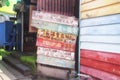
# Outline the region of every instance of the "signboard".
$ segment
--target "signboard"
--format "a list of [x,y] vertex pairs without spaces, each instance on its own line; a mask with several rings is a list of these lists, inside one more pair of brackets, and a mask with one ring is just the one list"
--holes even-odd
[[[32,26],[36,26],[34,27],[38,28],[37,37],[36,46],[38,47],[37,50],[37,62],[43,64],[51,65],[60,67],[69,68],[74,68],[75,63],[75,49],[76,41],[78,30],[78,21],[74,17],[70,17],[56,14],[52,14],[44,12],[34,11],[33,10],[32,19]],[[56,60],[57,62],[53,61]]]
[[[78,30],[78,27],[76,27],[68,25],[60,24],[54,23],[43,21],[36,20],[32,20],[31,25],[39,29],[45,29],[58,32],[67,33],[77,35],[78,33],[77,34]],[[49,27],[48,28],[48,26],[49,26]]]
[[51,57],[62,59],[69,60],[74,60],[74,54],[76,53],[72,52],[66,51],[56,49],[48,48],[38,47],[37,50],[37,55],[41,55]]
[[37,40],[36,45],[42,47],[54,49],[63,50],[73,52],[75,51],[75,44],[70,44],[66,43],[53,40],[50,40],[41,38],[37,38]]
[[76,35],[72,34],[66,34],[58,32],[52,31],[45,29],[39,29],[37,34],[37,38],[44,38],[50,40],[56,40],[61,42],[75,44],[76,42]]
[[68,25],[76,27],[78,26],[78,19],[76,19],[76,18],[72,16],[72,17],[61,15],[48,13],[48,12],[37,11],[33,11],[32,15],[32,19],[33,21],[36,20],[42,21],[55,23],[60,24]]
[[58,58],[50,57],[41,55],[37,55],[37,62],[42,64],[49,65],[57,67],[67,68],[72,69],[76,68],[75,67],[75,61],[70,60],[66,60]]

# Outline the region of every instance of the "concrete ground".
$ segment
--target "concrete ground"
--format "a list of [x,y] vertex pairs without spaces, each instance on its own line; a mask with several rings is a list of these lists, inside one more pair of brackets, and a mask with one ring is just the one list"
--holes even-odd
[[[10,66],[11,66],[2,61],[0,61],[0,80],[56,80],[56,79],[52,79],[52,78],[46,78],[46,77],[44,77],[42,78],[40,77],[40,78],[37,78],[37,76],[29,75],[29,76],[25,76]],[[75,78],[72,78],[68,80],[79,80],[78,78],[75,79]],[[82,79],[82,80],[85,80],[85,79]],[[58,80],[58,79],[57,79]],[[89,79],[88,80],[89,80]]]
[[25,76],[21,74],[21,73],[14,69],[13,68],[2,61],[0,61],[0,80],[32,80],[31,76]]

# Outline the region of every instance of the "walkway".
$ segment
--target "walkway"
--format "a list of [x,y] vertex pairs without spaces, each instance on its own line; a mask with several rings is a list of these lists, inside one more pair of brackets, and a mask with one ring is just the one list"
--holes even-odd
[[14,69],[10,66],[6,64],[5,63],[0,61],[0,80],[32,80],[30,77],[32,76],[25,76],[20,73]]

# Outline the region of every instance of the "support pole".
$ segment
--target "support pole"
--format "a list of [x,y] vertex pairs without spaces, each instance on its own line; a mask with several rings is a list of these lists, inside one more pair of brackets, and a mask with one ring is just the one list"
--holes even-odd
[[[80,55],[81,57],[80,53],[80,49],[81,45],[80,40],[80,29],[81,25],[80,27],[81,22],[80,24],[81,20],[81,1],[83,0],[79,0],[79,20],[78,24],[79,22],[78,33],[78,72],[77,70],[78,74],[79,77],[80,72]],[[80,76],[79,79],[80,80]]]
[[80,71],[80,67],[81,69],[80,64],[81,50],[80,52],[81,46],[80,37],[81,31],[80,33],[81,23],[81,6],[82,0],[79,0],[79,20],[78,24],[79,22],[78,33],[78,72],[77,70],[78,73],[77,74],[79,78],[79,80],[82,80],[80,78],[81,76],[87,78],[85,79],[91,78],[89,79],[93,80],[91,76],[85,74],[81,74]]
[[21,52],[23,52],[23,45],[24,33],[24,12],[21,12],[21,17],[22,15],[21,19],[22,17],[21,22],[22,23],[21,30]]

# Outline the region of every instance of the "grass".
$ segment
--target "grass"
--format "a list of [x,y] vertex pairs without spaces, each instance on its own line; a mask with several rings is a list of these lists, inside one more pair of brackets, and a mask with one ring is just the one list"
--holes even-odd
[[10,52],[9,52],[4,49],[0,49],[0,60],[2,60],[2,58],[7,56],[10,55]]
[[0,54],[0,60],[2,60],[2,56]]
[[36,72],[36,56],[21,56],[20,60],[25,64],[29,66],[32,70],[34,72]]

